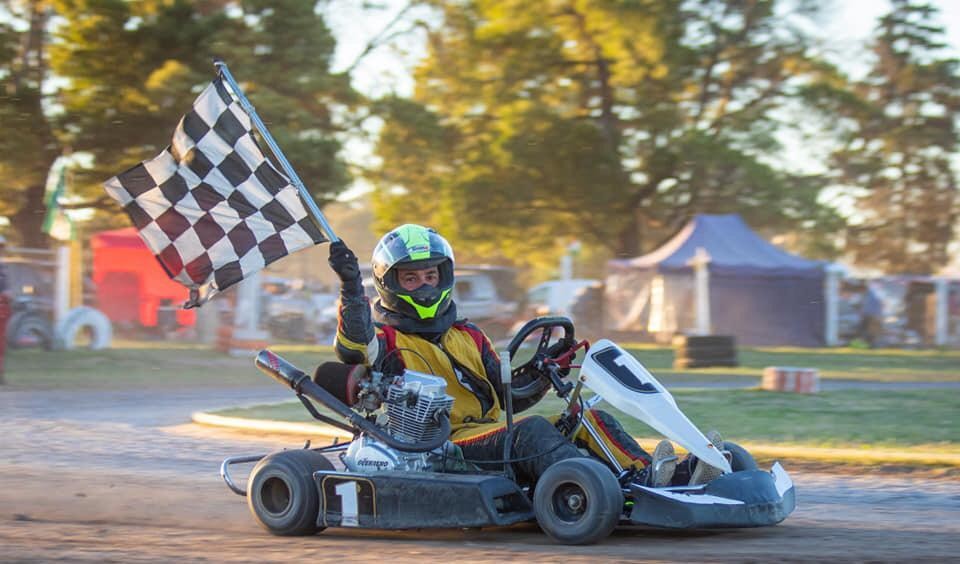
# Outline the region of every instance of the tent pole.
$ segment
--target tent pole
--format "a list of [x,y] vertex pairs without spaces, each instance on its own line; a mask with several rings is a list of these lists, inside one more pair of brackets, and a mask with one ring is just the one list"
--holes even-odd
[[695,278],[695,310],[696,318],[695,322],[697,335],[711,335],[710,297],[709,270],[710,256],[704,247],[697,247],[694,257],[687,263],[693,267]]
[[843,272],[843,268],[835,264],[831,264],[826,267],[825,272],[824,284],[825,326],[824,342],[826,346],[833,347],[839,345],[838,332],[839,300],[839,284],[841,276]]

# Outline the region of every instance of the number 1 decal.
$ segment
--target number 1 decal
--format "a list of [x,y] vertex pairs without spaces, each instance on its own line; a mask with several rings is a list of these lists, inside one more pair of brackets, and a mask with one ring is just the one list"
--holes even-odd
[[346,481],[335,486],[335,492],[341,499],[341,526],[359,526],[357,486],[356,482]]
[[322,477],[320,488],[322,506],[321,511],[321,526],[364,527],[372,526],[377,520],[376,497],[376,489],[374,483],[367,478],[351,477],[345,475],[329,474]]
[[626,387],[634,391],[642,393],[658,393],[657,388],[652,384],[648,382],[641,382],[637,375],[629,368],[626,365],[626,353],[615,347],[610,347],[592,354],[593,359],[606,371],[617,380]]

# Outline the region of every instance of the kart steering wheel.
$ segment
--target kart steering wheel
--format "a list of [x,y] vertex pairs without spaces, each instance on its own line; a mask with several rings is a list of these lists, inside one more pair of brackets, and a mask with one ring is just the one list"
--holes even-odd
[[[526,323],[516,334],[510,342],[507,348],[510,358],[514,358],[521,345],[532,335],[540,329],[541,333],[537,347],[530,359],[517,367],[511,369],[513,380],[517,381],[522,374],[532,372],[537,374],[528,384],[518,387],[512,387],[512,396],[517,399],[524,399],[540,395],[548,388],[555,383],[550,374],[544,371],[543,364],[545,360],[558,357],[568,351],[576,345],[573,323],[569,318],[558,316],[536,318]],[[556,329],[563,329],[563,336],[551,345],[550,340]]]

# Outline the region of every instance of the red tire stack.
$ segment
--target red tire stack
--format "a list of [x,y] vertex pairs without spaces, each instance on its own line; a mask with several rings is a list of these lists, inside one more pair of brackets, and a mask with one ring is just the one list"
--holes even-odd
[[819,375],[817,369],[813,368],[781,367],[765,367],[760,388],[765,390],[813,394],[819,392]]

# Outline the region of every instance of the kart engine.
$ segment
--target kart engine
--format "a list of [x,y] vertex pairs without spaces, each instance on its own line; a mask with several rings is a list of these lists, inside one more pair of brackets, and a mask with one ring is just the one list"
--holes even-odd
[[[446,394],[446,382],[443,378],[406,369],[400,376],[386,376],[375,371],[352,369],[349,378],[321,376],[322,365],[314,377],[315,381],[333,393],[354,409],[373,419],[393,437],[406,442],[424,442],[437,439],[441,431],[439,421],[442,416],[449,416],[455,398]],[[459,449],[448,440],[441,447],[429,452],[404,452],[391,447],[373,437],[364,434],[353,441],[341,458],[348,470],[360,472],[396,470],[401,471],[433,471],[442,467],[445,458],[459,459]]]

